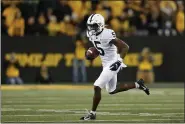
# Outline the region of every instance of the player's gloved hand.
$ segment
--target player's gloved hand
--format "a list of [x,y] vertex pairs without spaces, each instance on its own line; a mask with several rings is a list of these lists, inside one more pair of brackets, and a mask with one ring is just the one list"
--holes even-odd
[[110,70],[114,71],[118,71],[117,70],[121,65],[122,62],[118,60],[119,61],[117,61],[110,66]]
[[88,60],[92,60],[95,59],[88,56],[87,55],[87,50],[85,53],[85,58]]
[[86,56],[86,59],[92,61],[93,59],[93,58]]

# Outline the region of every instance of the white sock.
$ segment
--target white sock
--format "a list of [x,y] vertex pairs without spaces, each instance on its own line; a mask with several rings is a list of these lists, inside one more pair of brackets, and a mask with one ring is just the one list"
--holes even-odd
[[139,85],[136,81],[135,83],[135,87],[138,88],[139,88]]
[[94,116],[96,113],[96,111],[92,111],[91,109],[90,113],[93,113]]

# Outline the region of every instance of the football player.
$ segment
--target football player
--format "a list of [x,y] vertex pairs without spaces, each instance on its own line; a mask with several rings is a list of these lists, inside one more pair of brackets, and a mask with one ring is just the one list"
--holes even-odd
[[96,119],[96,110],[99,103],[101,99],[101,91],[104,87],[105,88],[109,94],[115,94],[119,92],[126,91],[130,89],[137,88],[144,91],[148,96],[150,94],[149,89],[144,85],[144,81],[141,79],[134,83],[125,84],[125,83],[117,85],[117,73],[123,68],[127,67],[122,61],[123,59],[126,55],[129,49],[129,46],[123,41],[116,37],[116,35],[114,31],[110,29],[105,28],[105,23],[104,18],[102,15],[98,14],[91,14],[87,21],[87,36],[97,50],[99,51],[101,60],[102,61],[103,69],[100,75],[94,84],[94,94],[92,108],[85,116],[81,117],[81,120],[92,120]]

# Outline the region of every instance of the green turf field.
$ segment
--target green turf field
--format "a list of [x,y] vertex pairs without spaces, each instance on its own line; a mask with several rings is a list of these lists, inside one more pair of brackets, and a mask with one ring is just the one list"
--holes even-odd
[[[85,109],[90,109],[92,100],[93,92],[92,88],[88,88],[80,89],[81,88],[54,90],[38,89],[34,89],[20,90],[2,90],[2,118],[1,122],[81,122],[95,122],[93,121],[80,121],[79,118],[85,114]],[[135,123],[158,122],[175,123],[179,122],[184,123],[184,88],[152,88],[150,96],[145,95],[143,91],[137,90],[132,90],[114,95],[108,95],[104,90],[102,100],[98,108],[97,117],[96,122],[101,122],[105,123],[112,122],[117,122],[121,123],[125,122],[130,123]]]

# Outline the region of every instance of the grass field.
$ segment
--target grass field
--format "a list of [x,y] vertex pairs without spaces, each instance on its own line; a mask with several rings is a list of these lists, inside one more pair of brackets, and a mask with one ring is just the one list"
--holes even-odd
[[1,111],[2,117],[2,122],[77,122],[81,123],[86,122],[99,122],[106,123],[110,122],[127,123],[145,123],[149,122],[162,123],[173,123],[184,122],[184,88],[152,88],[150,96],[145,95],[143,91],[137,90],[132,90],[114,95],[108,95],[104,90],[102,100],[98,108],[97,115],[97,120],[93,121],[80,121],[79,118],[85,114],[85,108],[90,110],[91,106],[93,93],[92,86],[84,86],[79,87],[75,86],[68,86],[68,88],[64,86],[60,86],[61,88],[50,88],[53,86],[45,86],[45,88],[33,86],[28,88],[25,86],[20,87],[13,90],[12,88],[2,88],[2,107]]

